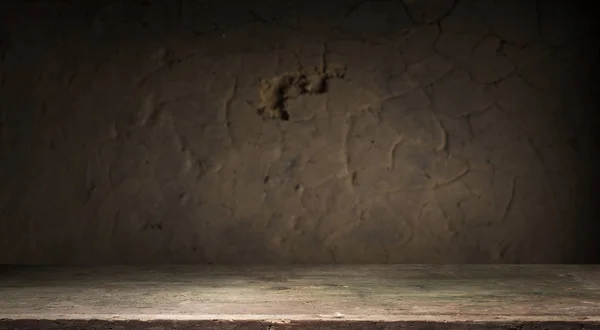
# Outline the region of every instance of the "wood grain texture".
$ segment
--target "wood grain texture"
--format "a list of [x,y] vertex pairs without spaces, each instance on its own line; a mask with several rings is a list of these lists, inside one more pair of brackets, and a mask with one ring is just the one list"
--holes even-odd
[[359,266],[273,266],[233,267],[211,266],[111,267],[96,268],[66,267],[0,267],[0,320],[0,327],[23,328],[76,327],[92,319],[99,328],[116,322],[125,327],[146,327],[153,323],[158,329],[166,324],[180,328],[202,328],[208,324],[234,328],[243,323],[249,328],[269,328],[264,324],[286,326],[314,324],[310,328],[334,327],[345,323],[380,328],[385,324],[395,324],[400,328],[421,323],[426,328],[447,322],[466,325],[477,324],[483,328],[493,324],[514,327],[515,323],[537,325],[544,321],[547,327],[569,324],[580,326],[600,326],[600,266],[501,266],[465,265],[461,266],[391,265]]

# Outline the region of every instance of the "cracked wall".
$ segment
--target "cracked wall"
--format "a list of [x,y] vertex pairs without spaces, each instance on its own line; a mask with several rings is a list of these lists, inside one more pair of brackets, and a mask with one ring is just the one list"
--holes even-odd
[[[594,17],[584,2],[503,0],[263,1],[62,1],[1,2],[0,13],[0,263],[350,263],[577,262],[596,261],[596,174],[594,122],[598,43],[592,36]],[[328,79],[321,94],[302,93],[284,100],[290,120],[265,120],[258,115],[260,81],[325,66],[344,65],[343,79]]]

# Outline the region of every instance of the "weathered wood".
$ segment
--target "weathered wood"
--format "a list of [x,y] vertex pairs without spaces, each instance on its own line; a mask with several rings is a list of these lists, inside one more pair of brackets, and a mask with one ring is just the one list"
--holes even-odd
[[[265,324],[290,326],[316,322],[311,327],[319,325],[333,328],[345,324],[380,327],[384,324],[395,324],[399,327],[420,324],[427,327],[453,321],[466,327],[470,324],[512,326],[529,322],[546,322],[546,327],[562,324],[600,326],[600,266],[474,266],[387,265],[383,266],[247,267],[187,266],[83,268],[23,267],[0,267],[0,320],[0,327],[41,324],[67,327],[79,324],[84,320],[97,319],[96,324],[103,322],[133,321],[160,322],[176,320],[177,328],[195,327],[206,321],[221,320],[220,326],[234,328],[247,321],[246,328],[266,328]],[[33,323],[25,320],[64,320],[58,323]],[[126,322],[125,327],[134,328],[136,323]],[[172,329],[176,323],[167,322]]]

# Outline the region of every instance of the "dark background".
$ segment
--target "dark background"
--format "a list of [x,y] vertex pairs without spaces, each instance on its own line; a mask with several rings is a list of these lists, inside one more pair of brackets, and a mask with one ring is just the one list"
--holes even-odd
[[[593,37],[598,14],[592,1],[465,0],[307,1],[155,1],[0,1],[0,263],[349,263],[576,263],[599,262],[597,130],[598,75],[598,40]],[[346,67],[344,77],[328,79],[325,93],[292,97],[284,103],[290,120],[263,120],[258,114],[260,80],[323,68]]]

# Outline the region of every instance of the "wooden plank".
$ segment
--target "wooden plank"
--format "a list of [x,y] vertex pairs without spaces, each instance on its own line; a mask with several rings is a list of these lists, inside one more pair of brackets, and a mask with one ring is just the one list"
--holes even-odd
[[68,320],[147,321],[170,320],[195,322],[212,320],[231,321],[263,321],[279,324],[302,321],[405,322],[461,322],[465,323],[514,322],[583,322],[587,324],[600,324],[600,266],[520,266],[512,265],[484,266],[371,265],[367,266],[295,266],[233,267],[211,266],[113,267],[94,268],[14,267],[0,267],[0,320]]

